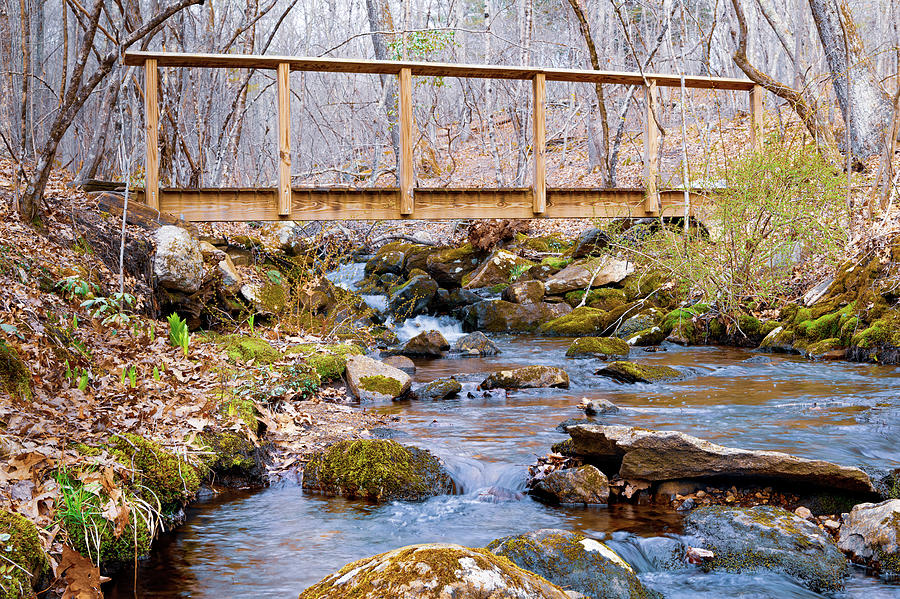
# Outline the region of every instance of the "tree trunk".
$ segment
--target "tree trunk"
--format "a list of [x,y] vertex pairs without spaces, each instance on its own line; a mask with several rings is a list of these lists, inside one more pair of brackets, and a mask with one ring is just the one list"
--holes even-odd
[[881,87],[845,0],[808,0],[831,73],[832,82],[849,136],[851,147],[847,149],[859,160],[881,151],[885,130],[890,121],[891,109],[890,98]]
[[[399,117],[397,97],[397,82],[394,76],[381,74],[380,77],[382,86],[384,90],[386,117],[388,123],[392,147],[395,159],[395,175],[399,183],[400,138],[398,124],[391,122]],[[386,0],[366,0],[366,10],[371,32],[394,30],[391,12]],[[373,33],[372,38],[373,47],[376,59],[381,60],[389,60],[387,52],[385,35],[380,33]]]

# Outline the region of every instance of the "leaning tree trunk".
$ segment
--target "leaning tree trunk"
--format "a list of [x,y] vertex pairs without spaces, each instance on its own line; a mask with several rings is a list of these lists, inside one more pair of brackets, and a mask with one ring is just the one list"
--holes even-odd
[[808,0],[831,73],[833,85],[849,135],[851,146],[848,150],[857,158],[865,158],[880,151],[884,140],[885,129],[889,125],[891,113],[891,103],[887,94],[880,86],[869,56],[865,52],[863,43],[845,0]]

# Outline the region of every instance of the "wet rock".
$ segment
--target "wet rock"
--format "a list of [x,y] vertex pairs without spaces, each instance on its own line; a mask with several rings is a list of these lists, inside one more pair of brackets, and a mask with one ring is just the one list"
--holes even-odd
[[654,313],[642,313],[630,317],[623,322],[616,330],[615,335],[620,338],[626,339],[647,330],[651,329],[656,326],[658,319]]
[[667,366],[642,364],[626,361],[615,361],[594,373],[624,383],[653,383],[680,379],[685,376],[679,371]]
[[471,289],[489,287],[504,283],[509,283],[514,273],[522,274],[526,270],[535,264],[531,261],[505,250],[497,249],[475,270],[463,278],[464,288]]
[[419,399],[428,400],[441,400],[458,394],[462,389],[461,383],[452,378],[442,378],[431,382],[415,390],[415,397]]
[[440,332],[435,330],[430,330],[421,333],[410,339],[404,344],[400,352],[405,355],[441,357],[443,352],[450,349],[450,345]]
[[475,270],[479,263],[478,254],[469,243],[457,248],[449,248],[438,250],[428,254],[424,270],[430,275],[443,287],[456,287],[460,286],[465,275]]
[[600,398],[590,400],[584,399],[579,406],[588,416],[611,414],[616,413],[620,411],[619,407],[610,401],[605,399]]
[[204,463],[214,475],[213,480],[216,485],[230,487],[261,487],[266,485],[268,480],[266,469],[266,452],[264,448],[254,445],[243,432],[222,431],[220,432],[204,432],[198,438],[203,453]]
[[663,329],[658,326],[654,326],[627,337],[627,344],[638,347],[648,347],[658,345],[664,341],[668,340],[678,344],[686,345],[687,341],[671,335],[667,337]]
[[541,281],[531,280],[526,281],[518,281],[510,284],[502,293],[502,299],[506,301],[518,304],[538,303],[542,301],[544,297],[544,286]]
[[592,227],[579,235],[572,252],[572,257],[576,259],[582,258],[600,253],[609,244],[609,236],[598,228]]
[[685,532],[701,540],[703,548],[713,551],[715,556],[704,562],[703,567],[710,570],[724,570],[736,572],[749,572],[763,570],[778,572],[796,578],[815,592],[832,592],[842,589],[844,579],[849,573],[846,560],[830,537],[813,524],[781,508],[770,506],[758,506],[751,508],[716,507],[695,508],[685,519]]
[[300,594],[300,599],[427,599],[469,598],[504,599],[570,599],[565,592],[533,573],[522,569],[488,551],[449,544],[424,544],[408,546],[351,563]]
[[404,319],[425,313],[432,302],[439,288],[437,282],[427,274],[423,273],[411,277],[405,284],[391,292],[388,303],[388,311],[398,319]]
[[198,242],[187,230],[171,225],[159,227],[155,234],[156,250],[153,260],[154,275],[158,285],[164,288],[193,294],[199,290],[203,276],[203,256]]
[[398,369],[408,374],[414,374],[416,370],[416,366],[412,360],[405,356],[397,355],[395,356],[389,356],[382,360],[382,363]]
[[347,358],[346,371],[348,386],[355,397],[361,400],[376,400],[395,399],[405,394],[411,386],[410,376],[404,372],[394,367],[365,356],[354,355]]
[[[546,335],[574,337],[587,336],[602,334],[607,327],[608,313],[599,309],[582,306],[569,311],[540,325],[540,332]],[[557,304],[562,305],[568,306],[568,304]]]
[[889,577],[900,577],[900,499],[893,499],[876,504],[865,503],[854,506],[849,514],[845,514],[840,530],[838,545],[840,549],[849,554],[854,560],[866,565],[870,565],[882,571]]
[[550,387],[569,388],[569,376],[564,370],[548,366],[536,365],[510,370],[506,370],[494,372],[481,383],[480,388],[485,390],[499,388],[510,389],[533,388],[546,388]]
[[621,281],[634,271],[634,264],[608,256],[604,256],[574,263],[549,278],[545,283],[546,293],[551,295],[564,294],[568,292],[589,287],[600,287]]
[[500,350],[493,341],[492,341],[483,333],[476,331],[457,340],[453,347],[454,350],[467,355],[484,356],[490,356],[499,354]]
[[461,314],[462,319],[468,328],[492,332],[528,332],[533,331],[546,321],[551,321],[571,311],[571,307],[563,303],[552,304],[544,302],[529,304],[518,304],[500,300],[487,300],[465,307]]
[[778,326],[766,335],[758,348],[761,351],[765,351],[775,353],[781,353],[794,354],[801,353],[794,346],[794,335],[792,331],[781,326]]
[[630,349],[628,344],[619,338],[611,337],[585,337],[574,340],[566,352],[566,357],[595,357],[603,360],[612,359],[620,359],[628,356]]
[[492,486],[479,492],[477,499],[484,503],[501,503],[515,501],[519,501],[524,498],[524,494],[502,487]]
[[314,455],[304,468],[302,480],[303,489],[331,496],[340,496],[378,501],[407,500],[415,501],[452,492],[453,481],[439,460],[426,450],[410,446],[405,446],[391,440],[378,439],[372,440],[362,439],[341,441]]
[[532,494],[539,499],[548,503],[565,504],[581,504],[585,505],[604,504],[608,502],[610,491],[607,477],[595,467],[590,465],[580,467],[557,470],[549,474],[537,482],[532,489]]
[[554,529],[541,529],[521,535],[502,538],[491,542],[487,548],[495,554],[506,557],[518,566],[528,569],[562,588],[569,589],[586,597],[609,599],[646,599],[660,597],[657,593],[643,586],[631,566],[607,545],[574,532]]
[[821,460],[810,460],[775,451],[737,449],[723,446],[677,431],[660,431],[624,426],[585,424],[568,427],[566,432],[571,436],[575,455],[607,461],[621,458],[619,475],[626,480],[639,479],[654,481],[724,477],[776,481],[811,487],[865,494],[873,493],[874,489],[868,475],[858,468],[843,466]]
[[401,251],[387,251],[380,252],[374,257],[366,263],[365,272],[368,275],[380,275],[389,274],[400,275],[403,271],[406,258],[405,254]]

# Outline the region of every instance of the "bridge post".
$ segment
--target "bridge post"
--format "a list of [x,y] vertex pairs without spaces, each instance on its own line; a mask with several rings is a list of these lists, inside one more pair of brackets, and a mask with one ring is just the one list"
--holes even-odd
[[534,167],[532,187],[533,199],[533,214],[542,215],[546,209],[546,135],[545,112],[546,86],[546,77],[544,73],[537,73],[533,80],[533,149]]
[[761,85],[754,85],[749,95],[750,109],[750,129],[751,145],[754,151],[761,149],[762,145],[762,136],[763,128],[762,117],[763,113],[762,100],[764,89]]
[[291,178],[290,118],[290,63],[279,63],[277,67],[277,98],[278,120],[279,166],[278,189],[278,215],[281,217],[290,216],[292,203]]
[[158,122],[159,113],[158,104],[158,64],[156,58],[149,58],[144,61],[145,79],[144,101],[145,123],[145,202],[151,208],[159,210],[159,155]]
[[655,115],[659,115],[658,106],[658,90],[656,80],[650,80],[649,85],[644,85],[644,95],[645,101],[644,106],[645,116],[644,139],[644,174],[646,195],[645,200],[645,211],[650,214],[655,215],[659,214],[661,207],[659,191],[658,154],[659,147],[658,136],[658,128]]
[[400,192],[400,214],[404,216],[411,216],[414,211],[414,168],[412,144],[413,129],[411,68],[405,67],[400,69],[399,78],[399,112],[400,140],[399,174]]

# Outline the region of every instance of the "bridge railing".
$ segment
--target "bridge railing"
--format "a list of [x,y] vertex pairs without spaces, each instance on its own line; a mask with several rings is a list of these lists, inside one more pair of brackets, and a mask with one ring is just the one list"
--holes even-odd
[[[144,201],[151,207],[195,221],[238,220],[301,220],[423,218],[498,218],[638,216],[674,214],[686,209],[682,190],[660,190],[658,167],[658,87],[678,87],[749,92],[751,144],[760,145],[762,88],[745,79],[567,69],[301,57],[143,52],[126,52],[125,65],[145,67],[144,109],[145,113],[145,176]],[[158,73],[160,67],[275,70],[277,85],[279,175],[277,189],[159,189],[159,134]],[[530,188],[478,189],[439,189],[415,188],[413,149],[412,76],[531,80],[533,97],[533,167]],[[290,71],[394,75],[399,78],[399,187],[366,189],[319,188],[291,188]],[[641,86],[644,91],[644,188],[584,189],[547,188],[546,175],[545,82],[550,81]]]

